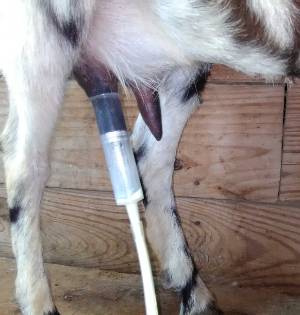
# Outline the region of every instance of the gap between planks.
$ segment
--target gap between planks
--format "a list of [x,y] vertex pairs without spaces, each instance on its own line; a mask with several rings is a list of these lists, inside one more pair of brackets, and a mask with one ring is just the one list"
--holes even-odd
[[[282,87],[238,85],[232,86],[209,83],[206,90],[203,94],[204,103],[189,121],[183,135],[178,151],[177,157],[180,162],[174,177],[176,195],[194,197],[224,199],[241,199],[267,201],[276,201],[278,196],[278,186],[280,178],[282,133],[283,99],[284,94]],[[64,109],[58,123],[51,153],[51,161],[52,171],[48,183],[49,187],[84,189],[95,189],[105,191],[111,191],[111,186],[107,174],[99,141],[99,136],[96,127],[94,114],[86,97],[80,88],[74,82],[70,82],[66,95]],[[130,127],[137,116],[136,102],[131,94],[127,97],[122,93],[125,113]],[[0,101],[1,105],[0,124],[3,126],[7,117],[7,105],[6,94],[3,84],[0,84]],[[3,183],[3,170],[0,179]]]
[[[249,287],[272,286],[282,286],[291,287],[300,285],[300,216],[298,204],[287,205],[286,203],[271,204],[233,201],[207,200],[196,198],[177,198],[177,204],[184,231],[196,262],[200,268],[204,279],[211,283],[223,284],[236,283],[240,285]],[[44,254],[46,261],[66,265],[92,267],[129,273],[135,273],[139,272],[136,254],[130,230],[126,211],[121,207],[116,207],[111,193],[105,193],[56,189],[46,189],[42,206],[42,222],[44,241]],[[0,255],[7,257],[12,257],[10,241],[8,210],[6,205],[5,192],[3,187],[0,191]],[[157,262],[152,255],[155,270],[158,271]]]

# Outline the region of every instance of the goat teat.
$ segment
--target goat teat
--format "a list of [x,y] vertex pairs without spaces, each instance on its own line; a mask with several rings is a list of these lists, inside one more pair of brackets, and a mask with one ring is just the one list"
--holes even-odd
[[[118,81],[116,77],[113,73],[103,66],[95,65],[93,64],[89,65],[86,63],[81,63],[75,67],[73,71],[75,78],[79,84],[84,90],[89,98],[106,93],[118,93]],[[148,87],[142,86],[136,86],[130,85],[131,88],[136,98],[139,110],[144,121],[153,135],[158,140],[160,140],[162,136],[162,129],[161,112],[158,92]]]

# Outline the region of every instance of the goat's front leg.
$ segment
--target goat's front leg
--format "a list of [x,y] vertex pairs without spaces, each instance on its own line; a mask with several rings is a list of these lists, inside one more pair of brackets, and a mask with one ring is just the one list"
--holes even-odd
[[189,117],[200,102],[194,90],[194,83],[204,84],[206,74],[203,68],[198,73],[183,69],[174,73],[159,90],[162,116],[163,134],[161,141],[157,142],[148,130],[140,116],[137,121],[132,138],[140,172],[144,187],[146,214],[147,233],[148,239],[159,259],[166,286],[182,293],[181,315],[218,315],[223,314],[217,308],[213,298],[198,274],[181,227],[172,190],[172,179],[174,167],[174,162],[178,143],[183,129]]

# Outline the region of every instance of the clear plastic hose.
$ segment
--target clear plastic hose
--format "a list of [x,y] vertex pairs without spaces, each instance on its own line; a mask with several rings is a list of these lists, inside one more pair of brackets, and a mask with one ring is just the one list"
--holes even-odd
[[149,256],[144,235],[142,223],[141,223],[137,203],[126,204],[126,208],[131,225],[133,235],[137,250],[140,266],[143,282],[144,295],[147,315],[158,315],[157,303],[151,267]]

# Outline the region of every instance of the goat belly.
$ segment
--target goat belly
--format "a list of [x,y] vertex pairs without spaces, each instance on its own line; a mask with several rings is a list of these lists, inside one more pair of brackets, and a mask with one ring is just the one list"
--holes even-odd
[[97,2],[96,11],[90,25],[87,41],[83,48],[84,54],[97,60],[113,72],[119,79],[123,83],[130,81],[137,82],[146,86],[154,86],[161,80],[165,73],[176,65],[182,65],[187,63],[183,56],[183,52],[175,45],[173,41],[164,31],[162,27],[153,16],[151,12],[141,8],[138,1],[113,0],[111,1],[101,1]]

